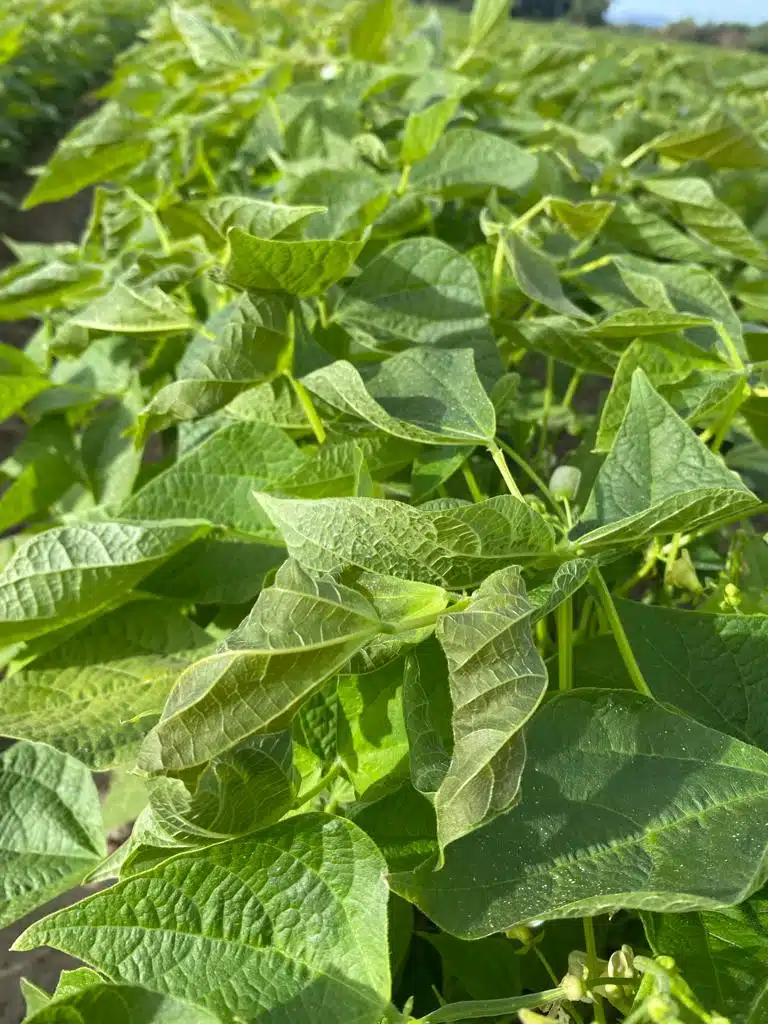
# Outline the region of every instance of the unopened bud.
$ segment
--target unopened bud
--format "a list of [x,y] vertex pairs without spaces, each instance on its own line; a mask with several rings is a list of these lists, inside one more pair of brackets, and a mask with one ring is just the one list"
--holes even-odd
[[553,497],[557,500],[573,500],[579,489],[581,478],[581,471],[575,467],[564,465],[555,468],[549,480],[549,489]]
[[507,938],[519,941],[522,944],[526,946],[530,944],[534,937],[532,930],[526,925],[518,925],[508,930],[506,933]]
[[646,1012],[650,1020],[656,1024],[670,1024],[677,1019],[677,1008],[674,1002],[662,996],[654,995],[648,998],[645,1005]]

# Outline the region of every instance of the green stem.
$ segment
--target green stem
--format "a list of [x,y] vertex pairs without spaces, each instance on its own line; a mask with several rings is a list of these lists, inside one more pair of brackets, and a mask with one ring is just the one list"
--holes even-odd
[[562,510],[553,497],[547,486],[542,479],[535,471],[510,445],[499,439],[498,443],[503,450],[512,460],[529,478],[540,491],[544,497],[549,503],[558,516],[562,516]]
[[731,336],[722,323],[714,320],[713,324],[716,331],[722,342],[725,349],[734,368],[738,370],[744,370],[744,364],[742,359]]
[[299,807],[304,806],[325,791],[341,773],[341,764],[337,762],[333,764],[329,770],[311,790],[307,794],[300,798],[301,801]]
[[558,686],[561,691],[571,690],[573,683],[573,623],[572,598],[569,596],[556,607],[555,612],[557,635],[558,661]]
[[419,1019],[420,1024],[451,1024],[456,1021],[471,1020],[484,1017],[496,1017],[506,1014],[515,1013],[523,1009],[534,1009],[545,1004],[563,999],[563,990],[559,987],[553,989],[504,999],[463,1001],[444,1005],[426,1016]]
[[502,235],[500,234],[498,239],[494,256],[492,272],[491,293],[491,315],[496,318],[500,315],[504,265],[505,263],[505,243]]
[[578,389],[582,376],[581,371],[575,370],[572,375],[565,393],[562,400],[562,407],[567,410],[570,409],[572,401]]
[[510,230],[514,231],[518,230],[531,220],[539,213],[546,209],[549,202],[549,196],[545,196],[532,205],[528,210],[514,221],[510,226]]
[[550,413],[552,405],[554,376],[554,360],[551,356],[547,357],[545,389],[538,448],[538,454],[541,455],[545,448],[548,434]]
[[481,502],[485,500],[485,496],[480,489],[473,471],[468,462],[465,462],[462,466],[462,473],[472,498],[473,502]]
[[[583,925],[586,945],[588,977],[593,978],[598,976],[598,962],[594,924],[592,917],[583,917]],[[595,991],[591,993],[594,1003],[596,1024],[606,1024],[606,1017],[602,999]]]
[[716,429],[712,444],[712,450],[717,454],[725,440],[738,410],[745,400],[748,394],[748,389],[744,387],[736,388],[727,404],[720,421]]
[[621,166],[626,169],[630,168],[635,163],[651,150],[652,146],[650,143],[645,143],[638,147],[625,158],[621,161]]
[[501,449],[494,441],[487,447],[490,453],[494,462],[498,469],[509,491],[514,496],[523,499],[523,496],[512,476]]
[[322,444],[326,441],[327,435],[321,419],[306,389],[300,381],[295,378],[292,374],[286,371],[285,374],[309,421],[318,443]]
[[651,691],[634,656],[622,623],[617,611],[610,591],[598,567],[594,567],[590,574],[590,578],[594,586],[625,665],[631,680],[636,689],[641,693],[652,698]]
[[320,325],[323,329],[328,328],[328,319],[327,308],[325,300],[323,297],[318,297],[317,300],[318,317]]
[[411,170],[411,164],[405,164],[402,169],[400,179],[396,191],[396,196],[402,196],[407,190],[410,178]]

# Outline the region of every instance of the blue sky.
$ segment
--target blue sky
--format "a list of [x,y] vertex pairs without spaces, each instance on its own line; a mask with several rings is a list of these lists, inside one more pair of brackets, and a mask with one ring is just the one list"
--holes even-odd
[[727,4],[721,0],[613,0],[610,11],[609,17],[615,18],[633,13],[645,15],[660,16],[672,21],[687,17],[695,18],[698,22],[715,21],[731,21],[757,24],[768,20],[768,0],[728,0]]

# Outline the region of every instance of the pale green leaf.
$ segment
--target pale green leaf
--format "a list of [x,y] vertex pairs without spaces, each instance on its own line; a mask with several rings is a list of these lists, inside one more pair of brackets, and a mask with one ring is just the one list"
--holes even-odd
[[0,756],[0,851],[4,868],[0,880],[0,926],[6,925],[79,883],[83,877],[106,853],[98,794],[89,771],[78,761],[44,744],[16,743]]
[[318,501],[282,500],[260,493],[258,500],[280,532],[291,556],[313,571],[328,572],[350,563],[377,573],[428,582],[456,590],[476,584],[496,569],[510,564],[537,561],[551,551],[554,541],[552,530],[542,517],[526,503],[511,496],[500,496],[478,504],[436,510],[411,507],[391,500],[343,498]]
[[174,422],[191,420],[211,414],[230,402],[242,392],[274,376],[287,366],[290,350],[287,308],[280,299],[263,297],[254,301],[245,297],[216,314],[206,326],[206,333],[193,338],[178,367],[176,380],[160,389],[140,416],[143,437]]
[[478,49],[496,28],[509,16],[510,0],[474,0],[470,17],[469,38],[469,44],[472,49]]
[[26,1020],[25,1024],[103,1024],[108,1021],[112,1024],[220,1024],[220,1019],[204,1009],[134,985],[116,985],[104,983],[100,979],[97,983],[82,990],[61,995]]
[[532,637],[531,618],[535,608],[528,599],[518,566],[500,570],[487,578],[473,595],[467,608],[441,616],[436,633],[446,654],[453,707],[452,723],[454,742],[451,764],[435,796],[439,841],[442,848],[492,820],[517,802],[525,759],[525,744],[520,730],[533,713],[547,690],[547,672]]
[[102,274],[95,265],[70,263],[55,259],[48,262],[29,265],[17,265],[3,271],[0,275],[0,321],[18,320],[26,317],[41,315],[49,309],[64,304],[96,284]]
[[228,233],[230,252],[224,272],[227,281],[238,288],[283,292],[298,296],[321,295],[332,285],[348,274],[364,243],[338,240],[313,239],[304,241],[288,241],[259,238],[233,226]]
[[678,179],[645,179],[643,183],[647,190],[673,205],[686,227],[692,232],[735,258],[762,268],[768,267],[768,250],[748,229],[737,213],[717,197],[708,182],[700,178]]
[[359,60],[368,61],[382,60],[385,54],[387,41],[395,26],[398,10],[398,0],[363,0],[355,14],[349,29],[349,48],[352,56]]
[[475,372],[473,352],[468,349],[447,350],[428,348],[414,348],[391,357],[365,380],[351,363],[339,360],[304,377],[303,384],[328,404],[347,414],[369,422],[379,430],[412,441],[429,444],[490,444],[494,439],[496,427],[494,409]]
[[197,66],[204,69],[211,66],[228,67],[238,67],[242,64],[244,55],[231,32],[227,32],[220,26],[206,19],[197,11],[191,11],[175,3],[170,6],[171,20]]
[[536,174],[538,162],[534,154],[499,136],[469,128],[459,128],[446,132],[427,157],[414,165],[410,180],[412,187],[431,192],[437,192],[447,197],[486,192],[492,188],[515,192],[525,189]]
[[448,96],[429,105],[421,110],[410,113],[406,122],[401,150],[401,161],[405,164],[412,164],[427,157],[435,147],[442,136],[448,123],[456,111],[459,101],[459,96]]
[[166,560],[206,531],[201,525],[186,523],[148,523],[108,522],[58,527],[30,538],[14,555],[0,574],[0,637],[6,644],[29,638],[83,618],[123,596]]
[[629,404],[610,453],[601,467],[587,502],[578,531],[578,544],[588,549],[638,543],[648,537],[702,526],[749,509],[758,502],[736,474],[727,469],[653,388],[642,370],[636,369],[633,375]]
[[[195,1003],[229,1020],[242,1019],[265,1024],[316,1024],[332,1005],[334,1014],[350,1024],[378,1024],[387,1007],[390,985],[387,947],[385,863],[371,841],[351,822],[323,815],[306,815],[288,820],[252,837],[234,840],[173,858],[32,926],[16,943],[16,949],[29,949],[43,943],[62,949],[91,964],[117,983],[132,985],[138,981],[159,993]],[[302,893],[302,915],[317,922],[314,928],[296,927],[296,893]],[[107,928],[111,941],[101,941]]]
[[131,761],[143,737],[158,718],[176,676],[207,647],[212,646],[211,638],[198,626],[165,603],[139,600],[100,617],[59,645],[0,683],[0,735],[41,741],[75,756],[97,771]]
[[681,162],[700,161],[708,164],[714,168],[754,169],[768,166],[768,151],[754,134],[746,129],[727,113],[721,112],[701,126],[673,130],[660,135],[649,144],[652,149],[661,155]]
[[360,593],[328,576],[313,577],[290,560],[278,570],[274,584],[262,591],[252,611],[219,653],[192,664],[179,678],[164,709],[161,720],[146,739],[138,762],[147,771],[178,770],[202,764],[252,735],[276,731],[287,726],[302,703],[382,629],[375,607]]
[[118,281],[106,295],[97,298],[72,318],[71,323],[84,328],[111,333],[128,334],[161,334],[186,332],[195,326],[194,320],[177,302],[156,286],[134,288]]
[[481,285],[476,271],[470,260],[442,241],[432,238],[415,238],[392,244],[371,261],[349,287],[336,312],[336,317],[341,324],[364,337],[367,346],[377,351],[390,352],[417,345],[448,349],[469,348],[474,351],[477,371],[484,385],[489,386],[502,372],[497,346],[488,325]]

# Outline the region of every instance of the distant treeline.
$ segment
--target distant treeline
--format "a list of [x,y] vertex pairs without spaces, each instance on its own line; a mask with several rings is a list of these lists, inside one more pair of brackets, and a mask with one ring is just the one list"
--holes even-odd
[[[685,19],[656,30],[643,26],[622,26],[621,31],[657,34],[667,39],[742,49],[752,49],[768,54],[768,21],[756,26],[725,22],[721,23],[699,24],[692,19]],[[564,18],[577,23],[595,26],[605,24],[605,16],[612,0],[517,0],[512,12],[513,17],[537,20],[550,20]],[[471,0],[442,0],[448,4],[467,10],[471,9]]]

